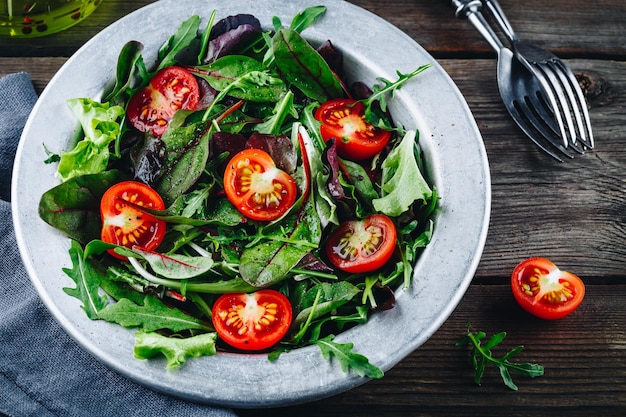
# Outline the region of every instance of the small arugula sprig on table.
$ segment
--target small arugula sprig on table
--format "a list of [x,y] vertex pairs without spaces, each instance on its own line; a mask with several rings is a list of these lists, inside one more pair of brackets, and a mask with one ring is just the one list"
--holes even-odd
[[500,344],[506,336],[506,332],[501,332],[494,335],[483,345],[483,340],[487,335],[483,332],[472,333],[471,326],[468,326],[467,334],[454,345],[459,346],[472,345],[472,363],[475,370],[474,382],[478,385],[480,385],[485,368],[488,363],[492,363],[498,367],[502,378],[505,385],[512,390],[517,391],[518,387],[514,384],[509,371],[513,371],[533,378],[544,374],[544,368],[542,365],[530,363],[513,363],[508,360],[523,349],[521,345],[514,348],[499,358],[493,356],[491,349]]

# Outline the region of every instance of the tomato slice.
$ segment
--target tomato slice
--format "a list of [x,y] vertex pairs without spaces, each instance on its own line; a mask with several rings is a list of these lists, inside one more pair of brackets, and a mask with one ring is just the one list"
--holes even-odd
[[364,111],[364,106],[361,102],[351,99],[334,99],[323,104],[315,111],[315,119],[321,122],[320,132],[325,142],[335,137],[337,141],[337,153],[342,157],[350,160],[359,161],[374,157],[389,143],[391,132],[374,126],[365,120]]
[[383,266],[392,256],[396,246],[397,233],[393,221],[384,214],[375,214],[361,220],[349,220],[341,223],[329,236],[325,246],[326,254],[332,264],[341,270],[351,273],[361,273],[374,271]]
[[213,305],[212,312],[212,318],[213,324],[220,338],[234,348],[245,350],[261,350],[269,348],[280,341],[288,331],[292,320],[292,308],[288,298],[278,291],[268,289],[263,289],[250,294],[242,293],[230,293],[220,296]]
[[540,318],[550,320],[559,319],[573,312],[581,303],[585,294],[585,287],[583,281],[577,276],[571,273],[562,271],[548,259],[537,257],[527,259],[518,264],[512,273],[511,284],[513,295],[521,307],[528,312]]
[[[102,222],[101,239],[105,242],[128,247],[139,246],[148,250],[155,250],[163,240],[166,230],[166,222],[148,215],[125,203],[127,201],[137,205],[159,210],[165,209],[165,205],[158,193],[146,184],[135,181],[124,181],[114,185],[107,190],[101,199],[100,210]],[[127,259],[111,250],[108,252],[120,259]]]
[[284,214],[295,202],[297,195],[297,188],[295,180],[288,174],[277,167],[269,154],[261,149],[245,149],[234,156],[227,165],[224,176],[224,188],[227,197],[243,215],[253,220],[268,221],[275,220]]
[[192,110],[196,108],[200,99],[200,91],[198,83],[193,75],[188,71],[180,67],[172,66],[161,70],[154,75],[149,84],[135,93],[129,101],[127,109],[127,116],[132,125],[141,132],[150,132],[155,136],[161,136],[166,130],[176,111],[181,109]]

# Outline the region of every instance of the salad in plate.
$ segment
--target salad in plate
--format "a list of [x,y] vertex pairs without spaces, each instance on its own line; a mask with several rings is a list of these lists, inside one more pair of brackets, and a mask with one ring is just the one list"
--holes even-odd
[[392,81],[381,78],[372,86],[343,78],[342,52],[329,41],[314,46],[301,34],[325,14],[325,6],[308,8],[294,17],[287,27],[276,17],[268,30],[252,15],[241,14],[217,20],[215,11],[203,26],[199,16],[192,16],[161,46],[155,65],[144,63],[142,43],[130,40],[119,53],[115,79],[100,99],[77,98],[67,101],[82,126],[81,136],[65,151],[49,153],[48,163],[58,163],[59,184],[42,195],[38,212],[42,219],[71,238],[71,268],[63,268],[75,285],[63,291],[80,300],[87,317],[136,329],[134,355],[144,359],[163,354],[169,369],[183,364],[187,358],[215,354],[219,351],[266,353],[271,361],[286,351],[316,344],[326,358],[336,357],[344,370],[377,379],[383,373],[350,345],[333,342],[337,333],[366,321],[373,312],[395,306],[394,289],[411,286],[413,265],[432,235],[439,196],[424,176],[417,132],[395,124],[386,102],[404,84],[430,66],[424,65]]

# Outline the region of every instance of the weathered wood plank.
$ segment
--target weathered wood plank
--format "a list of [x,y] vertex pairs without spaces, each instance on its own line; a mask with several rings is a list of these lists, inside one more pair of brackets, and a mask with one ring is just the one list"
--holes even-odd
[[[600,0],[592,2],[585,0],[561,0],[557,1],[531,0],[521,2],[513,0],[501,0],[501,4],[520,37],[547,48],[564,57],[594,58],[603,56],[618,59],[626,58],[626,24],[621,20],[626,6],[622,0]],[[489,47],[469,22],[456,19],[450,0],[423,1],[405,0],[389,0],[382,2],[375,0],[352,0],[351,2],[386,19],[412,37],[434,55],[442,57],[491,54]],[[155,0],[126,1],[122,0],[107,0],[95,11],[93,15],[70,30],[42,38],[36,41],[0,38],[0,56],[69,56],[88,40],[105,27],[131,12]],[[554,10],[558,10],[558,21],[555,20]],[[219,3],[215,6],[219,11]]]
[[[626,295],[626,286],[589,286],[587,298],[576,312],[564,319],[557,321],[544,321],[530,317],[518,307],[513,299],[508,285],[472,285],[456,310],[444,325],[422,346],[386,374],[383,379],[370,382],[350,391],[331,398],[305,405],[270,410],[275,417],[288,416],[357,415],[361,417],[391,415],[397,417],[427,415],[448,416],[521,416],[548,415],[550,411],[560,416],[567,408],[567,416],[587,417],[597,411],[603,416],[620,416],[626,408],[626,330],[615,323],[625,323],[626,314],[621,302]],[[511,361],[539,363],[545,367],[545,375],[533,379],[512,373],[512,378],[519,388],[517,392],[510,391],[503,384],[496,368],[487,368],[481,387],[474,385],[468,350],[453,344],[465,334],[468,324],[490,335],[503,331],[508,333],[501,346],[493,350],[494,354],[501,355],[518,345],[525,345],[524,350]],[[241,417],[259,415],[251,411],[240,411]]]
[[456,82],[467,100],[483,135],[492,173],[492,218],[485,251],[478,272],[479,276],[504,276],[520,260],[529,256],[548,256],[562,266],[585,276],[592,277],[607,275],[624,276],[626,272],[626,155],[626,137],[623,132],[626,116],[623,111],[626,104],[626,62],[577,60],[567,61],[574,71],[593,85],[589,96],[590,112],[596,143],[595,149],[564,163],[559,163],[547,157],[528,139],[522,135],[500,102],[496,84],[494,62],[474,59],[469,66],[464,60],[441,60],[442,64]]

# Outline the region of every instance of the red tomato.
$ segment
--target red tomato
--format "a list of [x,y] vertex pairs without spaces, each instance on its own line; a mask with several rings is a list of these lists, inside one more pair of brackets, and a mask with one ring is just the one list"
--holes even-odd
[[383,266],[392,256],[396,246],[397,233],[393,221],[384,214],[375,214],[361,220],[351,220],[341,223],[330,235],[325,245],[326,254],[333,265],[342,270],[351,273],[361,273],[374,271]]
[[183,68],[173,66],[162,69],[154,75],[149,84],[135,93],[128,102],[127,115],[132,125],[141,132],[151,132],[156,136],[161,136],[166,130],[170,121],[176,112],[181,109],[192,110],[197,107],[200,97],[200,89],[194,76]]
[[212,312],[212,318],[213,324],[220,338],[234,348],[245,350],[262,350],[270,347],[279,342],[287,332],[291,324],[292,318],[292,308],[288,299],[280,292],[269,289],[264,289],[251,294],[241,293],[230,293],[220,296],[213,305]]
[[348,159],[358,161],[370,158],[379,153],[390,141],[391,132],[376,127],[366,121],[364,115],[364,104],[352,99],[334,99],[323,104],[315,111],[315,119],[321,122],[320,131],[325,142],[332,138],[336,138],[338,156]]
[[[155,250],[163,240],[166,230],[166,222],[148,215],[124,203],[127,201],[137,205],[159,210],[165,209],[165,205],[158,193],[147,185],[136,181],[124,181],[114,185],[105,192],[101,200],[100,209],[102,222],[101,239],[106,242],[128,247],[139,246],[148,250]],[[127,259],[112,251],[108,252],[121,259]]]
[[295,180],[288,174],[277,167],[269,154],[259,149],[245,149],[234,156],[227,165],[224,176],[224,188],[227,197],[243,215],[253,220],[268,221],[274,220],[280,217],[294,204],[297,194],[297,188]]
[[542,319],[552,320],[561,318],[569,314],[577,308],[583,300],[585,292],[585,286],[581,279],[577,276],[568,272],[562,271],[553,263],[546,258],[528,258],[517,265],[512,274],[511,283],[513,295],[521,307],[528,312]]

